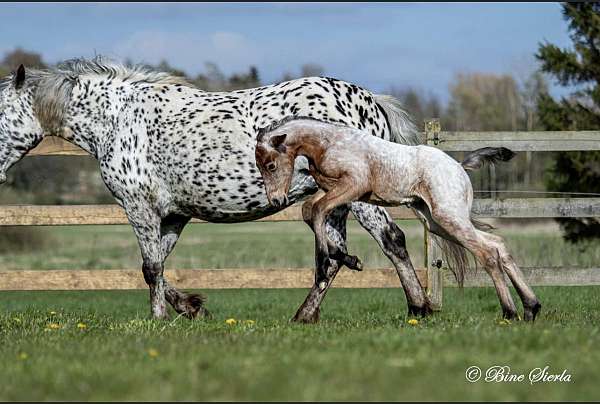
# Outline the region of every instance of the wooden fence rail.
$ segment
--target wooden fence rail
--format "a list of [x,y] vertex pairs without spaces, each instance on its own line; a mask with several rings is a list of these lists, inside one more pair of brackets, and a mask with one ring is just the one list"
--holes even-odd
[[[442,132],[438,120],[426,121],[425,130],[422,136],[424,142],[446,151],[470,151],[483,147],[506,146],[515,151],[575,151],[600,150],[600,131],[526,132]],[[0,271],[0,290],[111,289],[129,289],[146,288],[139,269],[126,270],[22,270]],[[166,270],[166,275],[181,288],[307,288],[312,285],[313,268],[274,268],[270,269],[238,269]],[[118,205],[76,205],[72,206],[0,205],[0,226],[95,225],[128,224],[125,213]],[[473,209],[474,216],[488,218],[600,217],[600,198],[517,198],[501,199],[475,199]],[[443,265],[440,254],[430,234],[425,231],[425,266],[416,270],[422,285],[426,287],[434,304],[441,308],[443,285],[454,286],[455,282]],[[532,285],[600,285],[600,268],[523,268],[524,275]],[[335,280],[335,287],[396,287],[400,285],[394,270],[388,267],[360,272],[342,271]],[[58,138],[47,137],[27,156],[87,156],[85,151]],[[300,206],[293,206],[285,210],[258,220],[272,222],[301,220]],[[490,286],[491,282],[482,270],[466,278],[466,286]],[[399,207],[387,209],[395,219],[416,219],[411,209]],[[204,223],[200,219],[191,223]]]

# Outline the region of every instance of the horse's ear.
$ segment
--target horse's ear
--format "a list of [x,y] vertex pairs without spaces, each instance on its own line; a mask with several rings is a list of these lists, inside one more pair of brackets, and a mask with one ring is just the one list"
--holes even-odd
[[20,89],[23,85],[25,81],[25,68],[23,64],[22,65],[21,63],[16,72],[14,80],[14,84],[16,89]]
[[279,135],[271,137],[270,142],[270,143],[272,147],[277,149],[278,148],[282,145],[285,140],[287,136],[287,134],[281,134],[283,135]]

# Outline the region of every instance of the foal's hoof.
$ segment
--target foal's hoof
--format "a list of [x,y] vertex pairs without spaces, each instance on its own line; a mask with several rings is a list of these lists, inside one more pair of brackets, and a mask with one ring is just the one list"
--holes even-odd
[[535,321],[537,315],[541,309],[541,304],[537,301],[533,306],[524,308],[524,320],[527,321]]
[[362,271],[363,269],[363,264],[361,260],[356,256],[348,255],[347,254],[344,260],[344,263],[349,269],[357,271]]
[[512,310],[507,309],[503,309],[503,319],[510,320],[514,320],[519,318],[517,312]]

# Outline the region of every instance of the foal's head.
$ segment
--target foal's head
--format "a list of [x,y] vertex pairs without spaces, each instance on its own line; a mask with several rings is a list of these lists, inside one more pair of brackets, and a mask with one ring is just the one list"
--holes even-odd
[[268,200],[273,206],[278,207],[288,204],[288,194],[293,174],[294,168],[295,152],[285,144],[288,134],[282,127],[272,130],[268,127],[261,130],[257,139],[257,143],[255,151],[256,163],[262,176],[264,182]]

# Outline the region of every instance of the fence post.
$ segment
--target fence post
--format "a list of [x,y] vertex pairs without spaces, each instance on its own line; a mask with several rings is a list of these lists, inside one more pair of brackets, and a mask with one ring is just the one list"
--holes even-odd
[[[427,293],[434,310],[442,310],[443,292],[442,253],[429,231],[427,223],[422,221],[424,229],[424,247],[425,267],[427,271]],[[425,137],[427,145],[436,146],[439,142],[439,133],[441,130],[439,119],[431,119],[425,121]]]
[[490,198],[495,199],[497,198],[497,181],[495,165],[493,163],[488,165],[489,173],[489,180]]

